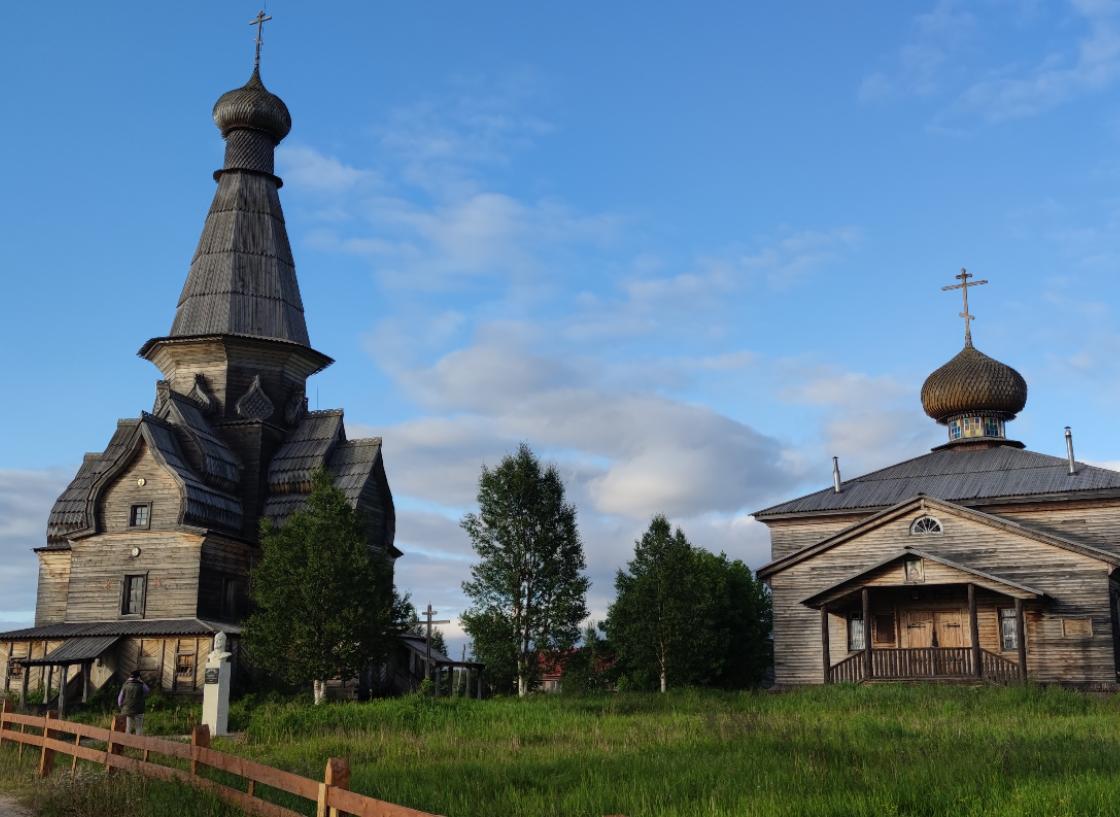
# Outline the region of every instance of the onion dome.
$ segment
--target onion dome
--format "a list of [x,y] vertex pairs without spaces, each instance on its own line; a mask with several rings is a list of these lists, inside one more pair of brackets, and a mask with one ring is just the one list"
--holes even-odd
[[287,107],[281,99],[267,90],[260,78],[259,68],[255,68],[249,81],[243,86],[223,94],[216,103],[213,110],[213,119],[225,138],[232,130],[245,129],[262,132],[269,135],[275,144],[280,142],[291,130],[291,118]]
[[961,352],[927,378],[921,390],[921,399],[925,413],[940,423],[948,424],[951,418],[966,415],[979,415],[1006,420],[1013,419],[1025,406],[1027,395],[1027,385],[1023,377],[1014,369],[982,353],[968,343]]

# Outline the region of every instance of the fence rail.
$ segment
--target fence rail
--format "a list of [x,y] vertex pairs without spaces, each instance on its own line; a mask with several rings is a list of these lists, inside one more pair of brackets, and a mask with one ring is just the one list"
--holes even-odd
[[[78,759],[101,765],[108,771],[118,769],[163,780],[180,781],[210,792],[250,814],[265,817],[305,817],[301,813],[261,798],[256,793],[256,786],[260,784],[316,803],[316,817],[437,817],[430,814],[349,791],[349,767],[346,760],[334,757],[328,760],[323,780],[314,780],[210,748],[208,728],[195,726],[189,744],[159,738],[126,734],[123,730],[123,718],[117,715],[108,729],[58,719],[53,711],[39,717],[10,712],[7,700],[0,702],[0,747],[6,742],[18,744],[21,757],[25,747],[37,748],[40,752],[38,774],[45,778],[53,771],[57,754],[71,756],[71,773],[76,772]],[[244,791],[200,775],[204,767],[242,778]],[[189,769],[154,762],[153,755],[189,762]],[[103,743],[104,748],[83,745],[82,740]],[[138,750],[139,758],[124,754],[125,749]]]

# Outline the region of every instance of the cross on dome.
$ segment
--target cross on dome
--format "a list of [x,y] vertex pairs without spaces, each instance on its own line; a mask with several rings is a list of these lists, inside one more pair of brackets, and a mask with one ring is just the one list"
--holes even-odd
[[261,48],[263,41],[263,27],[264,23],[273,20],[272,16],[266,15],[264,10],[260,10],[254,20],[250,21],[250,25],[258,27],[255,44],[255,58],[254,67],[259,69]]
[[968,300],[968,288],[988,284],[988,280],[969,281],[973,276],[962,267],[960,273],[954,277],[962,283],[942,287],[942,291],[961,290],[963,298],[963,311],[958,315],[965,320],[965,344],[967,348],[972,346],[970,323],[975,317],[969,313]]

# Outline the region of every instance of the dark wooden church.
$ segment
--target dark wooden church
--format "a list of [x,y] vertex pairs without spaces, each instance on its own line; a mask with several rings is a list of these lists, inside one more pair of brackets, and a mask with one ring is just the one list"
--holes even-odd
[[758,571],[772,589],[776,683],[782,685],[843,682],[938,680],[1006,682],[1026,679],[1090,688],[1115,689],[1120,675],[1120,473],[1075,461],[1069,429],[1065,458],[1034,452],[1006,436],[1005,426],[1026,406],[1027,384],[1017,371],[975,349],[968,326],[968,273],[954,289],[965,289],[965,348],[927,378],[920,394],[925,413],[948,429],[947,441],[929,453],[844,482],[836,471],[833,486],[755,513],[770,529],[773,560]]
[[44,545],[38,547],[39,573],[35,627],[0,634],[4,691],[57,687],[68,679],[73,696],[135,669],[168,691],[190,692],[201,688],[204,661],[216,632],[225,631],[234,645],[248,604],[248,575],[258,553],[258,528],[262,516],[280,523],[305,502],[313,470],[324,467],[366,519],[370,546],[391,562],[401,554],[394,546],[394,508],[378,438],[347,439],[341,410],[309,411],[305,383],[333,361],[311,346],[278,192],[282,182],[274,173],[274,149],[292,128],[288,108],[261,81],[258,64],[246,84],[219,97],[212,115],[226,143],[224,165],[214,174],[218,185],[167,336],[147,340],[138,353],[161,370],[151,411],[118,422],[104,451],[89,454],[50,512]]

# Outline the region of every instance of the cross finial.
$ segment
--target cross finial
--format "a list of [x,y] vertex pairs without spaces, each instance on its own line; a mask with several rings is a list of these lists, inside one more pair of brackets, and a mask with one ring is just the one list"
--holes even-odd
[[987,280],[970,281],[974,276],[968,272],[962,267],[960,273],[954,277],[962,283],[942,287],[942,291],[961,289],[962,293],[964,310],[958,315],[965,320],[965,347],[972,347],[972,341],[970,323],[976,317],[969,313],[968,302],[968,288],[988,284]]
[[264,23],[272,20],[273,18],[265,14],[264,10],[260,10],[254,20],[250,21],[250,25],[255,25],[257,29],[254,69],[259,69],[260,57],[262,43],[263,27]]

